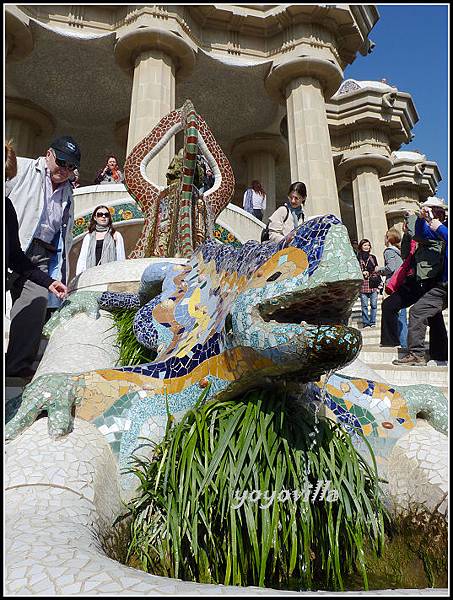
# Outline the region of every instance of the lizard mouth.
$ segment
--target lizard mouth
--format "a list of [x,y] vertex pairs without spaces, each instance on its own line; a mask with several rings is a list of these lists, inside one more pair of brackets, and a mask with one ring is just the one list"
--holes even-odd
[[265,322],[290,323],[298,324],[343,326],[347,324],[360,283],[353,281],[346,282],[327,283],[310,290],[294,291],[290,293],[261,302],[257,308],[261,317]]
[[[342,368],[356,358],[362,344],[362,337],[357,329],[347,326],[352,307],[362,282],[355,280],[321,284],[312,289],[294,290],[283,295],[263,300],[260,304],[255,306],[255,314],[261,321],[261,327],[275,342],[271,349],[278,347],[286,370],[295,373],[301,381],[312,381],[333,369]],[[291,331],[295,332],[291,340]],[[272,354],[274,360],[278,354]]]

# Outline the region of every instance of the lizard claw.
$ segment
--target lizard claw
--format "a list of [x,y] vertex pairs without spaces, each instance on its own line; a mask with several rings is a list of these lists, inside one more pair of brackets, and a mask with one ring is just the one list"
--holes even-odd
[[78,403],[76,391],[77,387],[77,378],[72,374],[58,374],[42,375],[30,383],[25,389],[22,396],[22,402],[16,414],[7,424],[5,428],[5,440],[12,440],[32,424],[42,412],[47,412],[48,418],[48,428],[50,437],[55,439],[71,432],[73,427],[72,408]]
[[100,317],[98,299],[101,295],[101,292],[91,291],[80,291],[74,293],[63,303],[61,307],[51,318],[45,325],[43,331],[43,336],[50,338],[55,329],[68,321],[75,315],[79,313],[83,313],[88,314],[91,318],[96,319]]

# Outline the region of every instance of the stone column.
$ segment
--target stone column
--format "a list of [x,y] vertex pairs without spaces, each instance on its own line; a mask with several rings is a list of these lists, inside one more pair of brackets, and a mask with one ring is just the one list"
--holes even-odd
[[233,146],[232,154],[239,154],[246,164],[246,185],[249,186],[254,179],[258,180],[262,185],[267,195],[266,209],[262,220],[266,221],[276,208],[276,181],[275,168],[280,159],[287,154],[284,141],[280,135],[262,133],[244,137],[237,140]]
[[383,198],[377,169],[369,166],[363,166],[357,168],[352,178],[352,182],[355,214],[356,219],[358,240],[365,238],[370,240],[372,248],[372,253],[376,255],[380,264],[382,264],[382,254],[385,247],[384,238],[386,232],[388,228],[385,213]]
[[402,187],[396,186],[392,188],[383,187],[381,181],[381,187],[383,191],[387,221],[389,228],[394,227],[401,233],[405,213],[408,212],[414,213],[418,211],[420,203],[426,200],[427,195],[421,198],[418,191],[415,187]]
[[273,213],[276,207],[275,188],[275,158],[270,152],[258,152],[250,154],[247,160],[247,174],[248,186],[254,179],[259,180],[266,193],[266,209],[264,212],[263,220],[266,221],[269,215]]
[[307,215],[333,213],[340,218],[340,211],[326,111],[325,100],[335,93],[342,79],[342,71],[338,66],[327,60],[311,57],[302,57],[283,62],[273,67],[266,81],[266,87],[271,94],[284,93],[287,107],[288,137],[291,173],[291,181],[302,181],[306,184],[308,196],[305,211]]
[[380,261],[385,246],[384,241],[385,234],[388,229],[385,211],[383,195],[379,178],[388,173],[392,165],[392,161],[387,155],[368,153],[347,158],[341,161],[337,168],[337,176],[339,181],[352,181],[353,201],[358,241],[363,238],[369,239],[372,245],[372,251]]
[[54,119],[43,109],[30,101],[17,98],[7,97],[5,113],[6,117],[5,124],[5,137],[7,140],[12,139],[17,156],[32,158],[43,154],[48,147],[55,129]]
[[[127,154],[155,127],[162,117],[175,109],[175,93],[176,77],[187,76],[195,65],[195,54],[188,42],[171,32],[148,27],[144,27],[127,33],[119,38],[115,47],[115,56],[119,65],[133,74],[132,94],[127,147]],[[174,155],[174,138],[172,138],[148,165],[147,175],[156,185],[165,186],[166,181],[165,176],[169,164]]]

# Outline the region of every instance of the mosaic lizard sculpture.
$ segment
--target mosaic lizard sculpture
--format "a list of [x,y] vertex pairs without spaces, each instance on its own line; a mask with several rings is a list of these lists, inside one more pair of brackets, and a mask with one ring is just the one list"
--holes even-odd
[[385,456],[397,438],[414,426],[416,413],[423,409],[435,428],[446,432],[446,398],[433,386],[411,386],[400,388],[333,373],[324,386],[319,377],[351,362],[361,349],[361,332],[344,325],[359,291],[362,276],[345,228],[333,215],[311,219],[282,242],[261,244],[250,240],[239,250],[207,239],[186,264],[158,262],[150,265],[144,272],[139,294],[84,292],[75,293],[53,320],[53,328],[82,310],[96,315],[100,308],[108,310],[125,307],[137,309],[133,331],[141,344],[157,352],[155,360],[148,364],[70,374],[43,375],[32,382],[25,390],[21,407],[6,429],[6,438],[12,438],[33,422],[40,411],[47,409],[51,436],[64,435],[71,427],[71,409],[75,404],[77,416],[93,422],[106,437],[121,466],[126,468],[131,455],[140,445],[140,436],[160,440],[167,421],[167,412],[179,416],[192,407],[204,389],[208,399],[238,395],[255,386],[285,379],[304,383],[304,400],[318,407],[324,402],[334,417],[346,426],[359,444],[364,442],[358,433],[368,438],[377,452]]
[[[230,164],[203,118],[197,114],[190,100],[186,100],[183,106],[163,117],[155,128],[140,142],[134,148],[125,163],[125,185],[129,193],[136,201],[145,215],[145,220],[142,233],[128,258],[141,258],[154,256],[169,257],[190,257],[195,248],[212,234],[215,219],[229,203],[234,191],[235,180]],[[146,178],[146,166],[171,137],[184,129],[184,141],[182,175],[176,182],[172,182],[163,190]],[[200,197],[193,186],[197,163],[198,151],[204,156],[215,177],[214,185]]]

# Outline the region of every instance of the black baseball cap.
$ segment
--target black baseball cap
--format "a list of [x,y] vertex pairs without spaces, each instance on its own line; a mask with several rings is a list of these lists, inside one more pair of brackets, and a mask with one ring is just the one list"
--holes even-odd
[[67,162],[73,164],[77,167],[80,167],[81,154],[80,149],[76,141],[72,137],[68,136],[63,136],[58,138],[52,142],[50,147],[55,151],[56,158]]

